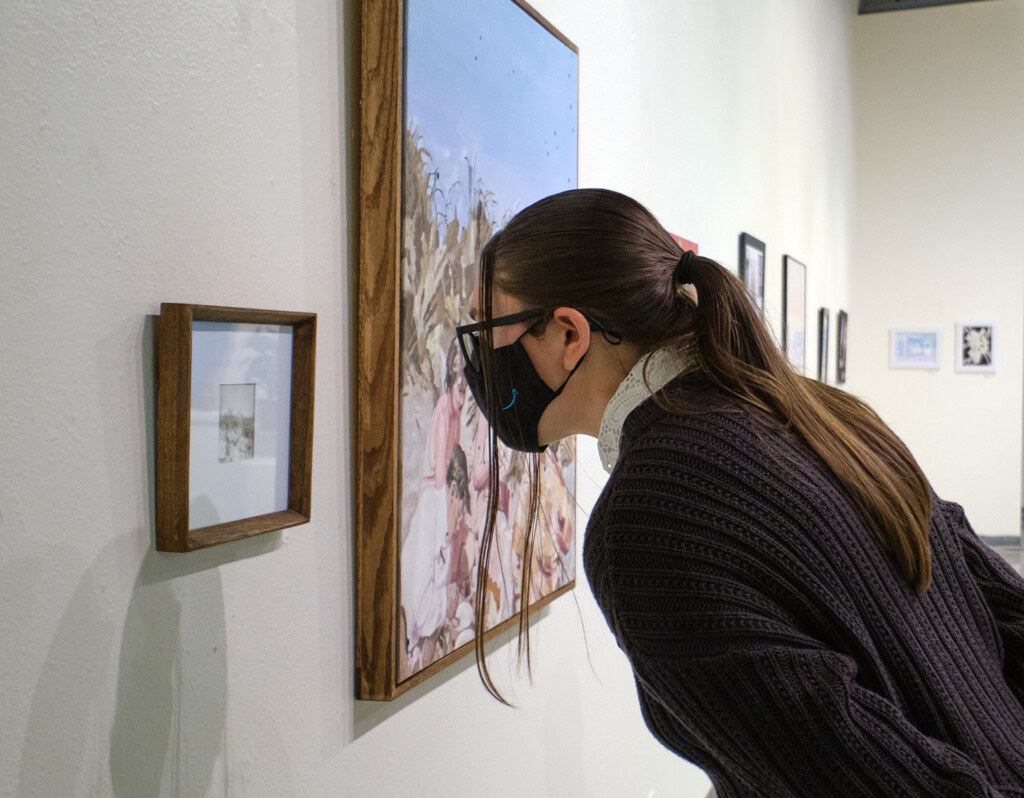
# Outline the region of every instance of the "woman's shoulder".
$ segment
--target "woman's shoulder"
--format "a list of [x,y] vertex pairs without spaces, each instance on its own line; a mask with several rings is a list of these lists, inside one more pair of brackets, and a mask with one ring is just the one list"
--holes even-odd
[[646,400],[630,413],[623,424],[619,463],[625,467],[663,450],[677,456],[713,456],[721,450],[738,448],[745,450],[782,444],[790,439],[790,433],[744,401],[716,384],[700,371],[688,371],[670,381],[662,391]]

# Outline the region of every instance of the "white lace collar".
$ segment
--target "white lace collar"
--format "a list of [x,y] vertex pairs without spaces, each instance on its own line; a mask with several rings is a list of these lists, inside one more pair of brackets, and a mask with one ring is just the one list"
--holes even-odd
[[[685,362],[676,350],[663,348],[642,357],[623,380],[605,408],[600,427],[598,439],[598,450],[603,467],[610,475],[618,458],[621,433],[626,417],[647,398],[660,389],[683,370]],[[644,381],[644,367],[648,360],[647,375],[648,388]]]

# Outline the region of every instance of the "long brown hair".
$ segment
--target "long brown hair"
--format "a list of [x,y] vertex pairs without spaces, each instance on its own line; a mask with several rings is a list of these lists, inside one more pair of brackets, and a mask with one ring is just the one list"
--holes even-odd
[[[598,188],[567,191],[541,200],[519,213],[487,243],[480,260],[482,319],[491,319],[491,293],[495,287],[521,301],[526,307],[544,309],[570,306],[608,322],[608,326],[644,353],[672,345],[716,386],[740,400],[771,428],[789,430],[803,438],[844,485],[907,580],[923,594],[931,586],[931,556],[928,535],[931,516],[930,486],[913,456],[870,406],[851,394],[795,372],[742,283],[717,262],[700,256],[692,259],[690,279],[697,292],[696,299],[675,280],[674,271],[682,253],[673,238],[642,205],[622,194]],[[496,519],[498,475],[493,449],[497,441],[492,429],[489,511],[482,541],[477,586],[477,664],[483,683],[496,698],[504,701],[488,674],[483,643],[486,567]],[[529,654],[529,583],[524,577],[520,615],[520,651]],[[531,557],[538,482],[535,463],[531,506],[523,562],[525,578]],[[675,413],[691,411],[683,399],[659,392],[654,399]],[[487,378],[490,341],[485,340],[483,372]]]

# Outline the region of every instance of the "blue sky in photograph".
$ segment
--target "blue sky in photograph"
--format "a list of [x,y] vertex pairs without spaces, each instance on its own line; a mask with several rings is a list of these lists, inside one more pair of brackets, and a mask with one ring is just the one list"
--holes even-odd
[[519,210],[541,197],[577,186],[577,56],[511,0],[408,0],[406,50],[406,126],[416,126],[441,175],[440,184],[444,189],[459,181],[458,216],[464,225],[467,219],[468,158],[474,165],[474,179],[496,195],[499,217],[506,209]]

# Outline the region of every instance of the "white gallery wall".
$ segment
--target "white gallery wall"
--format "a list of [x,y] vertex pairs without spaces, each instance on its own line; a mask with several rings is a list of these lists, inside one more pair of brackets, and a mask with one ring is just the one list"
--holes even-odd
[[[353,337],[358,111],[358,4],[352,0],[231,0],[175,3],[18,0],[0,5],[0,641],[0,794],[3,798],[201,796],[390,798],[398,795],[704,798],[709,780],[655,742],[642,725],[629,670],[593,602],[580,567],[578,589],[543,612],[534,627],[534,683],[513,674],[507,644],[493,654],[494,675],[521,708],[504,709],[486,695],[468,658],[391,705],[353,700]],[[766,312],[778,332],[783,253],[808,264],[808,307],[849,308],[853,335],[869,334],[871,296],[863,292],[882,277],[854,258],[854,3],[831,0],[537,0],[534,5],[580,47],[580,182],[636,194],[673,230],[734,269],[738,234],[745,229],[768,243]],[[162,300],[317,312],[318,324],[312,523],[184,556],[158,553],[153,548],[154,381],[152,319]],[[889,411],[904,407],[867,378],[872,344],[853,337],[849,372]],[[582,524],[604,478],[592,444],[583,441],[579,481]],[[990,458],[1003,442],[975,436],[971,457]],[[1009,339],[1014,323],[1006,310],[991,308]],[[989,306],[963,305],[945,312],[986,313]],[[927,450],[924,430],[910,442]]]
[[[1019,0],[988,1],[858,17],[854,26],[856,151],[856,209],[851,258],[851,306],[848,359],[849,390],[868,400],[909,446],[940,496],[961,503],[976,532],[1000,538],[1020,534],[1022,494],[1022,389],[1024,385],[1024,3]],[[937,371],[888,369],[889,329],[895,327],[933,327],[942,329],[942,363]],[[958,321],[996,323],[996,374],[955,373],[955,326]]]

